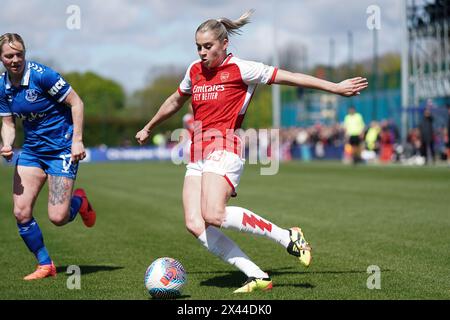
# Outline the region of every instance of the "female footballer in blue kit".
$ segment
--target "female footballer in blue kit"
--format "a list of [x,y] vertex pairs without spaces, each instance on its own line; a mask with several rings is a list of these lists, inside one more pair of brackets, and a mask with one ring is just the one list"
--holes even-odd
[[28,248],[35,256],[38,261],[37,269],[23,280],[34,280],[56,275],[56,268],[44,244],[42,233],[33,215],[33,208],[38,195],[47,179],[49,184],[48,207],[48,215],[51,222],[58,226],[62,226],[74,220],[79,212],[86,227],[93,227],[97,216],[88,201],[84,189],[78,189],[72,192],[78,169],[78,162],[85,158],[86,154],[82,139],[83,135],[83,102],[72,88],[59,74],[48,67],[25,59],[25,45],[19,34],[6,33],[0,37],[0,59],[7,71],[0,77],[0,115],[2,119],[1,135],[3,144],[0,153],[6,160],[11,161],[13,154],[13,143],[15,139],[15,118],[21,118],[25,135],[22,151],[18,156],[15,168],[13,183],[13,209],[20,235]]

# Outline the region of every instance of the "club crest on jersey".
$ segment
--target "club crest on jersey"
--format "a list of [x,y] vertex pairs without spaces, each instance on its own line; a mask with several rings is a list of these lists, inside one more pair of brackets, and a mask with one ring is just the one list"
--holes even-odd
[[37,99],[38,95],[37,91],[34,89],[28,89],[27,91],[26,89],[26,94],[25,96],[26,100],[30,102],[34,102]]
[[227,81],[229,77],[229,73],[227,72],[222,72],[220,75],[220,80],[223,82]]

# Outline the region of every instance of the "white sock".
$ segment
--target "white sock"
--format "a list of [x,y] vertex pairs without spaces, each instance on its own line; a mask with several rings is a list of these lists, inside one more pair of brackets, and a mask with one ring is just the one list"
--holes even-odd
[[268,277],[267,273],[263,272],[256,264],[252,262],[246,254],[229,238],[217,228],[213,226],[208,226],[204,232],[197,239],[211,252],[222,259],[222,260],[235,266],[249,277],[264,278]]
[[249,210],[240,207],[228,206],[226,208],[226,215],[221,227],[228,229],[232,229],[266,237],[273,240],[278,243],[287,248],[290,242],[289,231],[281,228],[274,224],[262,218],[258,215]]

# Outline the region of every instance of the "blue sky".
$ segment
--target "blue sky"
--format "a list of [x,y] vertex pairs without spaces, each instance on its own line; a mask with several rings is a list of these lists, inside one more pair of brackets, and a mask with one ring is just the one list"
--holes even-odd
[[[277,24],[276,43],[279,49],[303,45],[307,47],[308,58],[307,62],[310,67],[317,63],[328,63],[330,37],[335,40],[335,64],[345,62],[348,56],[347,34],[351,29],[354,38],[353,57],[357,60],[372,57],[372,33],[365,24],[369,16],[366,9],[373,4],[380,8],[379,52],[400,52],[401,23],[400,18],[401,0],[277,0],[224,0],[220,1],[194,0],[187,1],[173,0],[1,0],[0,23],[0,33],[13,32],[21,34],[27,44],[27,55],[43,63],[51,62],[61,72],[91,70],[120,82],[128,92],[141,88],[161,69],[171,66],[184,70],[197,56],[194,40],[194,32],[198,25],[207,19],[223,17],[235,19],[251,7],[256,10],[252,18],[252,23],[243,27],[243,35],[232,37],[230,51],[239,57],[268,63],[274,49],[273,24]],[[71,15],[65,12],[70,5],[78,6],[81,14],[80,29],[69,30],[66,24]]]

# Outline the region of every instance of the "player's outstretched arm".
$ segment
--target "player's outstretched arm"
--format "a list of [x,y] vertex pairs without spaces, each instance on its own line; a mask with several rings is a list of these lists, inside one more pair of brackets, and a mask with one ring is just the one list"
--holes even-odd
[[179,110],[190,97],[191,96],[181,96],[177,90],[176,92],[169,96],[161,106],[158,111],[152,119],[145,125],[143,129],[138,132],[135,137],[137,141],[140,145],[144,144],[148,139],[152,130],[159,124],[169,118]]
[[4,157],[7,161],[11,160],[13,156],[13,148],[12,148],[15,138],[15,123],[13,117],[14,116],[7,116],[2,118],[1,136],[3,144],[2,148],[0,150],[0,155]]
[[326,91],[332,93],[337,94],[348,97],[360,94],[360,90],[361,91],[368,87],[368,83],[366,78],[358,77],[347,79],[343,81],[338,83],[334,83],[329,81],[320,79],[312,76],[299,73],[294,73],[284,70],[279,69],[277,73],[274,82],[276,84],[288,85],[293,86],[300,86],[306,88],[316,89]]

